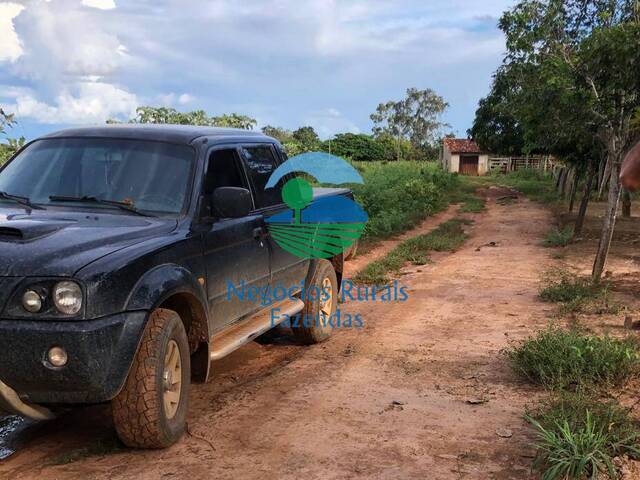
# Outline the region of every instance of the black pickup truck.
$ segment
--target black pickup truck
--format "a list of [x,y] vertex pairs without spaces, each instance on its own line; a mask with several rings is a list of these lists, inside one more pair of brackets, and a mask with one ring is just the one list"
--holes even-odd
[[[38,419],[50,418],[56,410],[73,405],[111,402],[115,427],[125,445],[142,448],[163,448],[177,441],[185,429],[190,382],[206,382],[211,363],[274,327],[273,304],[267,306],[256,296],[229,295],[229,285],[263,289],[273,285],[317,285],[325,295],[288,297],[277,304],[281,320],[300,313],[314,317],[335,313],[346,251],[327,259],[303,259],[284,250],[273,241],[264,220],[286,208],[281,199],[282,181],[274,188],[264,189],[268,177],[287,157],[277,141],[258,133],[240,130],[168,125],[118,125],[64,130],[30,142],[0,169],[0,406],[7,411]],[[303,344],[323,341],[331,334],[331,324],[314,322],[291,329]],[[314,195],[352,196],[348,189],[323,189]]]

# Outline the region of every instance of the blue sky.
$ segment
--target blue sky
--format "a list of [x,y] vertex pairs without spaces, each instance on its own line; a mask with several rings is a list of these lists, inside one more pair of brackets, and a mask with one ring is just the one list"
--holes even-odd
[[407,87],[432,88],[451,104],[444,118],[458,135],[464,136],[472,121],[478,100],[488,92],[492,74],[503,57],[504,40],[496,25],[499,15],[514,2],[503,0],[165,0],[0,0],[0,106],[17,114],[20,125],[11,133],[29,138],[67,126],[103,123],[106,118],[129,119],[138,105],[168,105],[180,110],[203,109],[212,114],[235,112],[255,117],[261,127],[268,124],[292,129],[311,124],[323,138],[345,131],[370,133],[369,116],[380,102],[402,98]]

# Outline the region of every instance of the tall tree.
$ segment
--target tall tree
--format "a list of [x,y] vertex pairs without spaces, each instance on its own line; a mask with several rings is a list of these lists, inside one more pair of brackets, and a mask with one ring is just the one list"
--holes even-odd
[[506,35],[508,53],[506,59],[507,64],[540,67],[552,67],[557,71],[566,72],[561,77],[565,90],[583,99],[579,105],[585,107],[582,112],[584,124],[593,128],[606,154],[605,178],[609,178],[609,193],[607,210],[592,274],[595,281],[601,278],[611,241],[620,194],[618,171],[622,155],[630,141],[630,123],[634,111],[639,105],[640,77],[637,73],[640,69],[640,31],[636,0],[524,0],[502,16],[500,26]]
[[480,100],[472,128],[467,132],[479,145],[485,151],[508,156],[522,154],[525,145],[524,132],[517,115],[515,99],[519,91],[517,78],[513,78],[509,69],[503,66],[498,70],[494,76],[491,90],[488,96]]
[[[140,123],[193,125],[237,128],[251,130],[257,125],[257,121],[250,117],[234,113],[217,116],[210,116],[203,110],[197,110],[189,112],[180,112],[173,108],[167,107],[163,107],[141,106],[136,109],[136,117],[129,120],[129,123]],[[108,120],[107,123],[120,123],[115,120]]]
[[1,106],[0,108],[0,137],[4,137],[5,143],[0,143],[0,165],[1,165],[17,152],[25,143],[25,137],[15,138],[8,137],[8,130],[15,126],[17,122],[14,114],[7,113]]
[[390,135],[398,140],[407,139],[417,148],[427,147],[434,144],[441,135],[442,130],[449,126],[440,120],[441,116],[449,106],[447,102],[432,89],[419,90],[415,88],[409,88],[406,92],[406,97],[399,101],[391,101],[379,104],[375,112],[370,117],[374,124],[373,132],[376,137],[385,134]]

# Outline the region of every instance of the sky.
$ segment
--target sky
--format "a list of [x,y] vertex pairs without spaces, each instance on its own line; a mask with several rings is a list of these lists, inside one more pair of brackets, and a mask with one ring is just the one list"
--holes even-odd
[[472,123],[478,100],[488,93],[492,74],[503,59],[504,38],[497,28],[498,17],[514,2],[503,0],[23,0],[0,1],[0,106],[16,115],[19,123],[10,134],[30,138],[69,126],[102,124],[108,117],[123,120],[134,117],[137,105],[169,106],[182,111],[203,109],[211,115],[235,112],[256,118],[259,126],[272,125],[291,129],[311,124],[323,139],[340,132],[370,133],[372,125],[369,117],[379,103],[403,98],[407,87],[432,88],[451,105],[443,118],[457,136],[464,136]]

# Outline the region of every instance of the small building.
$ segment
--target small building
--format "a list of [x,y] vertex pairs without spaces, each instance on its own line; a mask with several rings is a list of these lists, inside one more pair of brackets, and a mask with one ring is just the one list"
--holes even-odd
[[481,151],[476,142],[470,139],[466,139],[444,138],[441,156],[442,165],[445,170],[449,172],[475,176],[488,174],[489,169],[489,154]]

